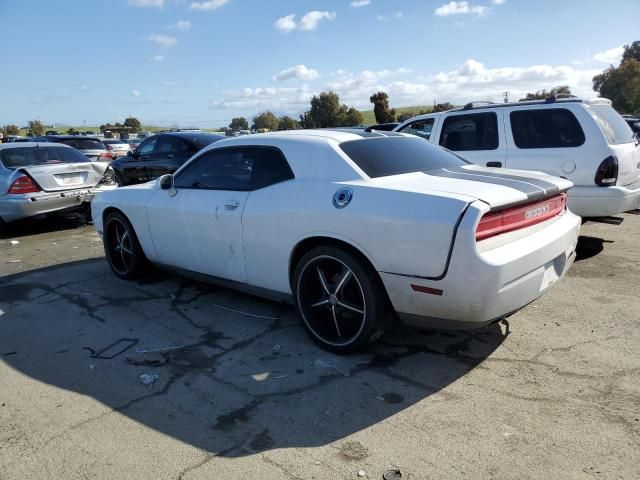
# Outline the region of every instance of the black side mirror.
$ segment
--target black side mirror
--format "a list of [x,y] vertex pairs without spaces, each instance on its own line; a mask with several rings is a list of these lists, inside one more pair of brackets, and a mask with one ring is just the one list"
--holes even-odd
[[160,177],[158,181],[159,185],[162,190],[169,190],[173,188],[174,180],[174,179],[173,175],[168,174]]

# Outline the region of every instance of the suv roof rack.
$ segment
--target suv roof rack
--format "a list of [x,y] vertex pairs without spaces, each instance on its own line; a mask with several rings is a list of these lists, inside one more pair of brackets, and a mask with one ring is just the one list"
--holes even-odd
[[[468,103],[462,107],[455,108],[447,112],[482,109],[502,108],[505,107],[518,106],[541,105],[558,102],[563,103],[587,103],[591,101],[586,102],[582,99],[573,95],[569,96],[559,96],[561,97],[556,96],[541,100],[522,101],[505,103],[487,102],[472,102]],[[447,113],[445,112],[439,112],[442,113]]]
[[481,108],[482,105],[494,105],[498,104],[496,102],[488,101],[473,101],[468,103],[463,106],[463,110],[469,110],[474,108]]

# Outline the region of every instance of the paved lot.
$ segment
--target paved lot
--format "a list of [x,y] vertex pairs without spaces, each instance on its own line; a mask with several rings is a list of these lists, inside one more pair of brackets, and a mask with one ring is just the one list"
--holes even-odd
[[[222,289],[162,275],[153,275],[136,284],[116,280],[102,258],[101,244],[92,229],[73,222],[23,223],[0,240],[0,475],[1,479],[142,478],[165,479],[353,479],[360,468],[377,480],[389,469],[399,468],[406,479],[519,478],[640,479],[640,246],[640,216],[626,215],[622,226],[584,224],[578,260],[566,279],[550,293],[500,325],[471,333],[419,332],[400,327],[381,343],[356,356],[334,357],[314,347],[302,331],[291,308]],[[163,366],[135,366],[125,360],[137,350],[176,346]],[[122,338],[139,338],[138,345],[111,360],[94,359],[85,347],[97,350]],[[138,377],[145,372],[159,377],[146,387]]]

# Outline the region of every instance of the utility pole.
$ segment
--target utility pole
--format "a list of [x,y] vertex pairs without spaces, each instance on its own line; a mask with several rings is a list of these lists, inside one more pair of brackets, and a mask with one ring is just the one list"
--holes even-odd
[[504,103],[508,103],[509,99],[508,100],[509,94],[510,92],[508,91],[504,91],[506,92],[503,92],[504,99]]

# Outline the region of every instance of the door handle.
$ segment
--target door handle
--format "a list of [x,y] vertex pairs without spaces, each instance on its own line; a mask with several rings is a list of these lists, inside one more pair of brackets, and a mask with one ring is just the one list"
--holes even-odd
[[235,200],[228,200],[230,201],[226,201],[224,205],[227,209],[235,209],[239,207],[239,202]]
[[487,162],[486,165],[488,167],[496,167],[501,168],[502,166],[502,162],[496,161],[489,161],[491,162]]

